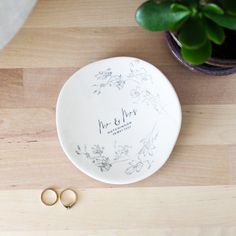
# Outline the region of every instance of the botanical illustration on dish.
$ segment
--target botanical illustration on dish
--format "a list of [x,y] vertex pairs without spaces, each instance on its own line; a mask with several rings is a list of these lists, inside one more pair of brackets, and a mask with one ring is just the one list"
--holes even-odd
[[137,158],[132,160],[129,156],[132,147],[127,145],[117,145],[116,140],[114,143],[114,152],[111,156],[106,153],[105,147],[98,144],[89,147],[85,144],[82,148],[77,144],[76,154],[85,158],[95,165],[102,172],[106,172],[110,170],[115,164],[122,162],[126,162],[126,167],[124,173],[128,175],[139,172],[145,167],[148,169],[150,169],[154,161],[153,158],[156,147],[156,140],[158,136],[158,130],[154,129],[146,137],[140,140],[140,148],[137,154]]
[[[103,145],[95,144],[90,147],[86,145],[82,146],[78,145],[75,152],[80,157],[85,158],[92,163],[102,172],[108,172],[117,164],[121,162],[125,162],[124,173],[128,175],[141,172],[142,170],[151,168],[154,161],[154,155],[157,150],[157,140],[159,133],[157,122],[156,122],[146,137],[142,138],[139,142],[140,147],[136,153],[135,158],[131,158],[129,155],[133,147],[126,145],[117,145],[116,140],[114,144],[114,153],[108,154]],[[93,89],[93,94],[97,96],[101,95],[103,91],[109,88],[114,88],[120,91],[124,89],[130,89],[129,94],[133,104],[144,104],[154,110],[158,114],[165,113],[165,109],[161,102],[160,94],[154,94],[143,86],[143,83],[150,83],[153,87],[153,79],[152,77],[141,64],[140,60],[133,60],[129,65],[129,72],[126,74],[114,74],[111,68],[107,68],[106,70],[98,72],[95,76],[96,83],[92,85]]]
[[153,84],[152,76],[148,73],[144,67],[140,66],[140,60],[135,60],[129,64],[129,73],[124,75],[120,74],[114,74],[111,69],[112,68],[107,68],[107,69],[96,74],[95,76],[97,83],[93,85],[94,88],[93,93],[97,95],[101,94],[103,90],[109,87],[117,88],[118,90],[122,90],[126,85],[133,83],[134,88],[130,90],[130,95],[133,100],[133,103],[138,103],[142,102],[149,106],[152,106],[156,111],[160,112],[164,112],[164,108],[161,104],[160,98],[159,94],[154,94],[150,91],[142,88],[143,83],[146,82]]
[[148,74],[145,68],[139,66],[139,60],[135,60],[129,64],[129,68],[130,72],[127,74],[121,75],[123,74],[114,74],[111,69],[112,68],[107,68],[106,70],[98,72],[95,76],[97,83],[93,85],[95,88],[93,92],[94,93],[98,95],[101,94],[102,90],[103,90],[108,87],[114,87],[118,89],[119,90],[123,89],[128,83],[132,82],[136,84],[137,85],[141,85],[142,82],[147,81],[151,82],[152,84],[152,79],[151,75]]

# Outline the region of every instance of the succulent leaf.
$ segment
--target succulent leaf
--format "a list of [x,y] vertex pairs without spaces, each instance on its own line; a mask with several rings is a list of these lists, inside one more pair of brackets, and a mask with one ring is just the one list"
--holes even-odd
[[136,13],[136,20],[139,25],[144,28],[151,31],[159,31],[170,30],[172,26],[173,26],[178,22],[182,20],[190,15],[190,11],[186,11],[172,12],[171,7],[172,2],[163,2],[159,3],[155,1],[150,0],[141,5],[138,9]]
[[198,17],[194,17],[196,18],[191,18],[184,24],[180,30],[178,38],[180,42],[183,46],[184,47],[188,49],[196,49],[200,47],[206,42],[207,38],[205,29],[202,20]]
[[172,5],[171,3],[171,7],[170,5],[172,12],[186,11],[190,11],[190,9],[186,6],[182,4],[177,3],[173,3]]
[[205,27],[208,39],[209,39],[216,44],[220,45],[224,42],[225,38],[225,34],[223,28],[212,21],[207,19],[205,19],[204,24],[205,22]]
[[215,22],[217,24],[223,27],[234,30],[236,29],[236,16],[232,16],[227,14],[222,15],[206,12],[204,12],[204,15],[208,18]]
[[220,7],[217,5],[213,3],[209,3],[205,5],[203,9],[204,13],[205,12],[213,13],[221,15],[224,14],[224,10]]
[[224,7],[227,11],[228,13],[232,15],[236,15],[236,1],[234,0],[218,0]]
[[181,54],[184,60],[189,63],[194,65],[198,65],[202,64],[210,58],[212,51],[212,46],[209,40],[207,40],[203,46],[199,48],[194,50],[190,50],[183,47],[181,49]]

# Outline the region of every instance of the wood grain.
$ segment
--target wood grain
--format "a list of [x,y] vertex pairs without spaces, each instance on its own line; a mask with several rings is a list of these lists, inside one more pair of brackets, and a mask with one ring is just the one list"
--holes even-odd
[[[178,63],[169,52],[163,33],[150,33],[139,28],[134,19],[135,10],[143,0],[100,0],[95,2],[91,0],[40,0],[26,24],[6,48],[0,52],[0,231],[0,235],[116,235],[195,236],[234,236],[236,232],[236,121],[236,76],[214,77],[191,72]],[[100,183],[86,176],[73,166],[62,151],[57,138],[55,122],[55,107],[58,94],[65,81],[77,70],[88,63],[113,56],[133,56],[146,60],[160,68],[173,84],[181,101],[183,113],[183,123],[180,137],[170,158],[161,170],[146,180],[127,186],[116,186]],[[40,204],[39,197],[41,190],[49,186],[54,186],[59,189],[69,187],[78,189],[80,201],[76,208],[66,212],[59,204],[51,208],[45,208]]]
[[141,0],[118,0],[120,1],[112,0],[109,1],[105,0],[99,0],[97,3],[92,0],[81,0],[77,1],[73,0],[51,0],[49,1],[45,0],[41,0],[38,4],[32,15],[26,23],[24,27],[27,28],[57,28],[80,27],[117,27],[138,26],[134,18],[135,12],[138,7],[143,1]]
[[61,236],[78,236],[76,235],[85,236],[95,236],[93,235],[100,236],[128,236],[132,235],[141,236],[145,235],[148,236],[154,236],[152,235],[159,236],[190,236],[188,235],[195,236],[207,236],[211,235],[218,236],[235,236],[236,232],[236,227],[219,227],[200,227],[174,228],[151,228],[133,229],[129,230],[125,229],[97,230],[68,230],[64,231],[64,230],[59,231],[59,230],[55,231],[50,230],[40,231],[22,231],[18,232],[14,231],[8,231],[0,232],[0,236],[39,236],[43,235],[52,236],[56,235]]
[[21,69],[10,70],[6,69],[1,69],[0,72],[0,108],[4,107],[11,108],[16,107],[23,104],[24,97],[23,80],[23,70]]
[[0,63],[0,68],[31,68],[52,67],[56,68],[61,67],[79,67],[96,60],[116,56],[133,56],[148,60],[152,62],[169,65],[174,60],[168,52],[168,54],[171,61],[168,60],[168,56],[166,56],[167,47],[165,43],[163,34],[147,32],[137,27],[117,27],[114,29],[113,27],[99,28],[78,28],[77,27],[59,29],[57,28],[42,28],[22,29],[9,45],[1,52]]
[[[236,205],[236,186],[214,186],[210,187],[177,187],[155,188],[129,188],[125,189],[120,188],[110,189],[94,189],[78,190],[80,201],[74,208],[68,211],[59,204],[52,207],[44,207],[39,200],[40,190],[28,190],[0,191],[0,211],[6,213],[0,215],[0,227],[2,231],[9,231],[51,230],[108,230],[112,229],[123,230],[130,230],[134,229],[138,230],[147,229],[169,228],[188,227],[231,227],[235,225],[236,217],[235,213]],[[14,225],[9,223],[14,221]]]

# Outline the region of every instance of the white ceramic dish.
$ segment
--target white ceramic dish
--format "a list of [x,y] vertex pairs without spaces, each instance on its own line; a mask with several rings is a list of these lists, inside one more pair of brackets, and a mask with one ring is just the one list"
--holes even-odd
[[56,120],[59,139],[62,147],[67,156],[77,168],[89,176],[102,182],[114,184],[127,184],[139,181],[148,177],[158,170],[168,159],[175,144],[180,131],[182,117],[180,104],[177,96],[172,86],[163,74],[154,66],[142,60],[129,57],[116,57],[95,62],[82,68],[72,75],[63,87],[58,98],[56,112]]

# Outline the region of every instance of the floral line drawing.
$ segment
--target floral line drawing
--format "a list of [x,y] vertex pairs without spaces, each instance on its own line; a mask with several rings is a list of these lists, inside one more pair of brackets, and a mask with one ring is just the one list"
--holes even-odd
[[76,154],[81,155],[82,155],[93,162],[102,172],[105,171],[109,171],[112,166],[111,162],[110,161],[109,157],[105,156],[104,153],[104,147],[102,147],[98,145],[94,145],[91,149],[91,153],[87,150],[87,146],[85,144],[83,151],[82,151],[80,146],[78,145],[77,147]]
[[130,175],[136,172],[137,173],[138,173],[142,170],[146,163],[147,165],[147,169],[150,169],[152,164],[155,161],[151,160],[152,161],[147,160],[143,161],[138,159],[136,160],[131,160],[133,161],[129,162],[129,166],[125,171],[126,174],[129,175]]
[[129,152],[132,147],[127,145],[117,145],[115,140],[114,147],[114,153],[112,157],[106,154],[103,146],[97,145],[93,145],[89,151],[86,145],[82,148],[78,145],[75,152],[76,154],[85,158],[89,160],[97,167],[98,167],[101,172],[106,172],[110,170],[116,163],[123,162],[128,162],[128,166],[123,173],[130,175],[134,173],[138,173],[146,166],[147,169],[150,169],[154,160],[152,159],[154,155],[154,151],[156,148],[156,140],[158,136],[159,132],[155,126],[151,132],[144,139],[140,140],[141,147],[137,154],[137,158],[132,160],[129,157]]
[[120,74],[116,75],[113,75],[113,73],[109,67],[107,70],[99,72],[99,73],[95,75],[95,76],[100,83],[92,85],[96,88],[95,89],[93,92],[93,93],[98,95],[101,94],[103,88],[104,89],[106,87],[115,87],[120,90],[121,89],[123,88],[126,82],[124,77]]
[[159,131],[157,125],[155,124],[151,132],[143,139],[140,142],[142,145],[138,153],[138,155],[137,159],[133,160],[132,159],[129,163],[128,162],[129,166],[125,171],[126,175],[130,175],[136,172],[137,173],[139,173],[143,168],[145,166],[148,168],[146,169],[150,169],[154,160],[152,159],[154,155],[154,150],[157,148],[156,143],[157,138],[159,134]]
[[147,105],[152,107],[153,109],[159,113],[165,111],[164,107],[161,104],[161,100],[159,94],[152,94],[149,90],[145,89],[141,89],[141,82],[146,81],[153,83],[151,75],[147,73],[147,71],[143,67],[139,65],[139,60],[135,60],[129,64],[130,72],[126,75],[117,74],[113,74],[111,68],[106,69],[105,71],[101,71],[95,75],[96,79],[98,83],[92,85],[96,89],[92,92],[97,95],[101,94],[103,89],[107,87],[113,87],[119,90],[123,89],[128,82],[133,82],[135,86],[130,92],[130,95],[133,100],[133,103],[137,103],[141,102]]
[[75,153],[80,156],[82,156],[90,160],[95,166],[99,168],[101,172],[105,172],[110,170],[113,166],[115,164],[119,162],[126,161],[128,161],[129,149],[132,148],[127,145],[117,145],[115,141],[115,146],[114,144],[115,150],[114,157],[112,158],[105,154],[105,151],[103,146],[98,145],[94,145],[92,146],[90,151],[88,151],[88,149],[86,145],[85,145],[83,149],[78,145],[76,150]]
[[123,89],[126,84],[131,81],[135,83],[136,84],[140,84],[140,82],[144,81],[148,81],[152,82],[152,78],[151,75],[149,75],[145,69],[145,68],[139,66],[139,60],[135,60],[135,61],[130,63],[129,67],[130,71],[127,75],[117,74],[113,74],[111,68],[107,68],[106,70],[98,72],[95,76],[96,79],[98,83],[92,85],[96,88],[94,89],[93,93],[98,95],[101,94],[102,90],[107,87],[114,87],[118,89],[119,90]]
[[133,102],[134,103],[143,103],[147,105],[147,106],[151,106],[156,112],[161,113],[165,111],[164,105],[163,107],[160,100],[160,98],[159,94],[155,94],[155,95],[151,93],[151,92],[147,90],[143,90],[139,87],[136,87],[130,91],[130,96],[134,99]]
[[[115,156],[114,161],[122,160],[122,157],[124,162],[124,158],[126,158],[127,158],[129,154],[129,149],[130,151],[131,147],[127,145],[117,145],[117,143],[115,140],[114,148],[115,152]],[[125,159],[126,162],[127,159],[126,159]]]
[[130,72],[127,76],[127,78],[131,79],[132,81],[132,79],[140,81],[150,81],[152,84],[152,79],[151,75],[148,74],[145,68],[139,66],[140,61],[138,60],[136,60],[131,63],[130,64],[129,66]]

